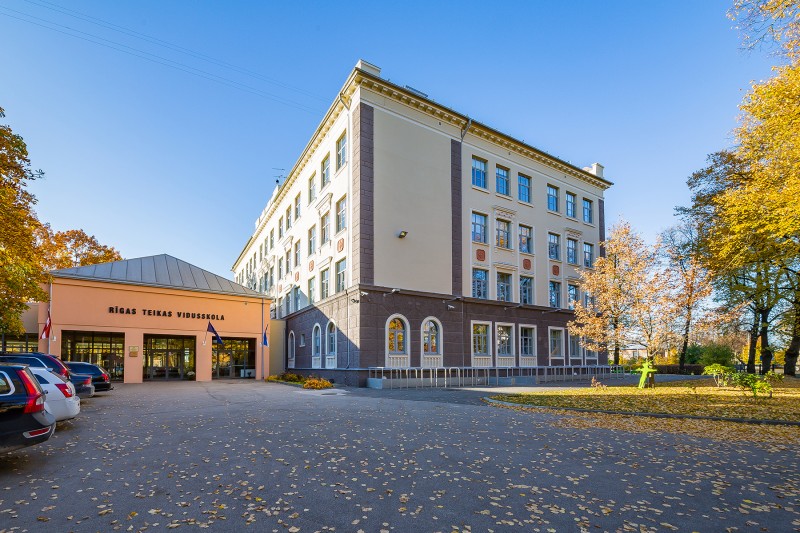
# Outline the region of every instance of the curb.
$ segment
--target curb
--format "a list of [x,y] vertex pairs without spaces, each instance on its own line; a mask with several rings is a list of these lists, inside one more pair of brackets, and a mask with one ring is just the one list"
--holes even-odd
[[800,422],[775,420],[736,418],[730,418],[710,416],[686,415],[681,415],[662,413],[654,413],[619,411],[581,408],[560,407],[540,406],[507,402],[493,399],[489,397],[483,397],[482,400],[491,405],[528,409],[544,409],[591,413],[622,415],[670,419],[681,419],[704,420],[731,422],[749,424],[793,426],[800,427]]

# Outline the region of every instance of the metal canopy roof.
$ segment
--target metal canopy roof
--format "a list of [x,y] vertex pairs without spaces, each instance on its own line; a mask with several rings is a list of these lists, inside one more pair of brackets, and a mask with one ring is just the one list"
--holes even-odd
[[163,254],[145,257],[50,271],[53,277],[79,279],[168,288],[232,295],[263,297],[260,293],[169,255]]

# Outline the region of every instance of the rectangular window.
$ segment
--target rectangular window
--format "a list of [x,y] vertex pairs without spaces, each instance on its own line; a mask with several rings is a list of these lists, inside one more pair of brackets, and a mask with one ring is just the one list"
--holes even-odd
[[268,281],[268,288],[270,289],[274,286],[275,278],[274,276],[275,272],[274,267],[269,268]]
[[592,201],[584,198],[583,201],[583,221],[587,223],[593,223],[593,208]]
[[510,189],[508,169],[503,168],[498,166],[496,169],[496,192],[499,194],[506,195],[506,196],[510,195]]
[[309,304],[313,304],[316,300],[316,296],[315,292],[316,292],[315,284],[316,278],[313,277],[308,280],[308,294]]
[[308,186],[308,190],[309,204],[313,202],[316,198],[316,176],[312,175],[309,179]]
[[583,247],[584,255],[584,266],[588,268],[593,268],[593,260],[594,256],[593,249],[593,245],[588,243],[584,243]]
[[286,210],[286,231],[288,232],[292,225],[292,209],[291,204]]
[[520,276],[520,304],[533,305],[533,278],[524,276]]
[[328,212],[322,216],[320,224],[321,226],[321,244],[327,244],[330,240],[330,213]]
[[509,249],[511,248],[510,234],[511,232],[511,222],[500,219],[496,219],[496,246]]
[[344,290],[346,285],[345,275],[346,265],[346,259],[342,259],[336,263],[336,292],[340,292]]
[[532,240],[532,228],[524,225],[519,225],[519,251],[523,253],[533,253]]
[[572,284],[568,284],[568,305],[569,309],[574,309],[575,303],[579,298],[579,289],[577,285]]
[[283,217],[279,217],[278,225],[279,239],[283,237],[284,231],[284,226]]
[[291,252],[287,251],[285,255],[286,270],[287,274],[289,273],[292,267],[291,266]]
[[271,251],[274,247],[274,229],[272,230],[270,230],[269,239],[269,248]]
[[292,290],[293,300],[293,307],[295,311],[299,310],[301,308],[300,303],[300,298],[301,292],[299,287],[295,286]]
[[548,236],[548,258],[556,260],[560,260],[560,235],[550,233]]
[[576,195],[572,193],[566,192],[566,216],[573,218],[576,218]]
[[326,155],[321,164],[321,188],[323,188],[330,183],[330,156]]
[[294,263],[295,267],[299,267],[301,262],[301,243],[299,239],[295,242],[294,249]]
[[308,254],[309,256],[315,253],[316,249],[316,226],[312,226],[308,232]]
[[347,136],[345,131],[336,143],[336,168],[338,172],[347,161]]
[[481,269],[473,269],[472,276],[472,296],[475,298],[488,299],[488,284],[487,286],[488,271]]
[[582,362],[582,356],[580,344],[579,337],[573,335],[569,335],[569,347],[570,365],[580,365]]
[[549,283],[549,303],[550,307],[555,308],[561,308],[561,282],[551,281]]
[[472,212],[472,240],[476,242],[485,243],[487,242],[487,216],[482,214]]
[[512,283],[511,277],[512,277],[510,273],[497,272],[497,301],[504,301],[508,302],[512,301],[511,285]]
[[472,335],[473,341],[473,355],[490,355],[489,348],[489,324],[473,324],[473,331]]
[[302,194],[298,193],[295,199],[294,206],[295,204],[294,212],[294,216],[295,220],[299,219],[299,218],[301,214],[301,195]]
[[320,279],[320,298],[323,299],[327,298],[329,295],[329,269],[321,270]]
[[283,274],[284,262],[282,257],[278,261],[278,278],[279,280],[283,278]]
[[520,355],[523,356],[531,357],[536,355],[536,330],[534,327],[520,326]]
[[563,343],[564,337],[564,333],[563,329],[549,329],[550,336],[549,349],[549,354],[551,359],[563,359],[564,355],[564,348]]
[[509,325],[496,325],[497,347],[497,357],[506,357],[513,356],[513,326]]
[[346,228],[346,197],[344,197],[336,203],[336,232],[341,231]]
[[519,200],[522,202],[530,203],[530,190],[531,180],[529,177],[519,174],[518,177],[518,192]]
[[567,262],[570,264],[577,264],[577,240],[569,238],[567,240]]
[[478,187],[485,189],[487,188],[486,179],[486,168],[487,166],[486,161],[473,157],[472,162],[472,185]]
[[549,211],[559,212],[559,192],[558,188],[548,184],[547,189],[547,207]]

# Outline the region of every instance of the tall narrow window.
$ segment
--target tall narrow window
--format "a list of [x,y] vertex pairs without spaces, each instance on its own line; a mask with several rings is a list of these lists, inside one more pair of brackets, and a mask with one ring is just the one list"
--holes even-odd
[[313,202],[316,198],[316,176],[312,175],[309,179],[308,186],[308,192],[309,204]]
[[532,229],[533,228],[519,224],[519,251],[523,253],[533,253],[532,242]]
[[337,172],[346,163],[347,159],[347,136],[345,131],[336,143],[336,166]]
[[330,156],[326,155],[321,164],[321,188],[323,188],[330,183]]
[[316,299],[316,277],[311,277],[308,281],[308,296],[309,304],[315,303]]
[[472,212],[472,240],[476,242],[485,243],[487,242],[487,216],[482,214]]
[[488,288],[487,283],[488,271],[481,269],[473,269],[472,274],[472,296],[475,298],[488,299]]
[[569,238],[567,240],[567,262],[570,264],[577,264],[577,240]]
[[389,353],[394,355],[406,353],[406,343],[407,339],[406,334],[406,326],[404,321],[399,318],[395,318],[390,321],[387,335],[388,339],[388,349]]
[[272,230],[270,230],[269,239],[269,248],[271,251],[274,247],[274,229]]
[[564,331],[561,329],[550,329],[550,354],[549,354],[552,359],[563,359],[564,355],[564,348],[563,344],[564,336]]
[[497,272],[497,301],[505,301],[507,302],[512,301],[511,284],[512,282],[510,273]]
[[316,250],[316,224],[309,229],[308,234],[308,255],[314,254]]
[[278,259],[278,278],[279,280],[283,278],[283,275],[284,261],[282,257]]
[[575,305],[579,298],[579,289],[577,285],[572,284],[568,284],[568,305],[569,309],[574,309]]
[[317,323],[314,327],[312,335],[312,357],[319,357],[321,354],[321,328]]
[[587,223],[593,223],[593,210],[592,201],[584,198],[583,201],[583,221]]
[[278,221],[278,225],[279,239],[283,237],[284,231],[284,226],[283,217],[280,217]]
[[513,326],[507,325],[496,325],[497,345],[497,357],[506,357],[513,356]]
[[509,174],[507,169],[498,166],[496,169],[496,193],[504,195],[509,195],[510,193]]
[[331,321],[326,328],[327,348],[327,355],[336,355],[337,351],[337,330],[335,324]]
[[486,161],[473,157],[472,162],[472,185],[478,187],[485,189],[487,188],[486,179]]
[[287,251],[285,255],[286,270],[287,274],[291,271],[292,266],[291,265],[291,251]]
[[497,218],[496,223],[496,246],[509,249],[511,248],[511,241],[510,237],[511,231],[511,222]]
[[531,180],[529,177],[519,174],[518,177],[518,191],[519,201],[523,202],[530,203],[530,192]]
[[329,269],[323,269],[320,274],[320,298],[323,299],[327,298],[329,295]]
[[534,327],[520,326],[520,356],[531,357],[536,355],[536,331]]
[[336,232],[341,231],[346,228],[346,197],[342,197],[336,204]]
[[583,247],[584,251],[584,266],[588,268],[592,268],[593,266],[594,253],[593,252],[593,245],[589,243],[584,243]]
[[342,259],[336,263],[336,293],[343,291],[345,289],[346,259]]
[[556,260],[560,260],[560,235],[550,233],[548,236],[548,258]]
[[440,333],[438,324],[432,320],[428,320],[423,326],[423,355],[438,355],[440,352]]
[[576,216],[576,195],[572,193],[566,192],[566,216],[573,218],[577,217]]
[[473,351],[474,355],[489,355],[489,324],[473,324],[473,331],[472,335],[473,345]]
[[322,217],[320,222],[321,226],[321,244],[327,244],[330,240],[330,212],[326,212]]
[[561,282],[551,281],[549,283],[549,301],[550,307],[555,308],[561,308]]
[[302,194],[298,193],[295,199],[294,206],[294,216],[295,220],[299,219],[299,218],[301,214],[301,195]]
[[300,241],[299,239],[295,242],[294,249],[294,261],[295,267],[299,267],[299,266],[301,262],[301,254]]
[[559,212],[559,192],[558,188],[548,184],[547,189],[547,207],[549,211]]
[[292,207],[291,205],[287,207],[285,216],[286,222],[286,230],[288,231],[292,226]]
[[533,305],[533,278],[524,276],[520,276],[520,304]]

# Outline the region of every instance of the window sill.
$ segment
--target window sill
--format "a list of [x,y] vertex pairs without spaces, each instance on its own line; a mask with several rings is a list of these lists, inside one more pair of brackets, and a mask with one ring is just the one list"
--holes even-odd
[[563,214],[557,211],[553,211],[549,209],[547,209],[547,213],[550,214],[555,215],[561,217],[565,215],[561,215]]
[[531,202],[520,200],[518,200],[519,203],[526,206],[533,208],[534,206]]
[[583,221],[583,224],[590,227],[596,227],[596,226],[593,222],[589,222]]
[[483,188],[475,185],[471,185],[471,188],[476,191],[487,194],[491,194],[491,193],[487,188]]
[[513,197],[507,194],[500,193],[496,193],[494,194],[498,197],[506,200],[513,201],[514,199]]
[[341,167],[337,168],[333,176],[333,179],[336,179],[341,172],[347,168],[348,162],[344,162]]
[[488,246],[488,243],[483,241],[478,241],[473,239],[471,242],[474,244],[480,244],[478,245]]
[[521,251],[519,253],[524,256],[527,256],[534,257],[535,254],[533,252],[529,252]]

